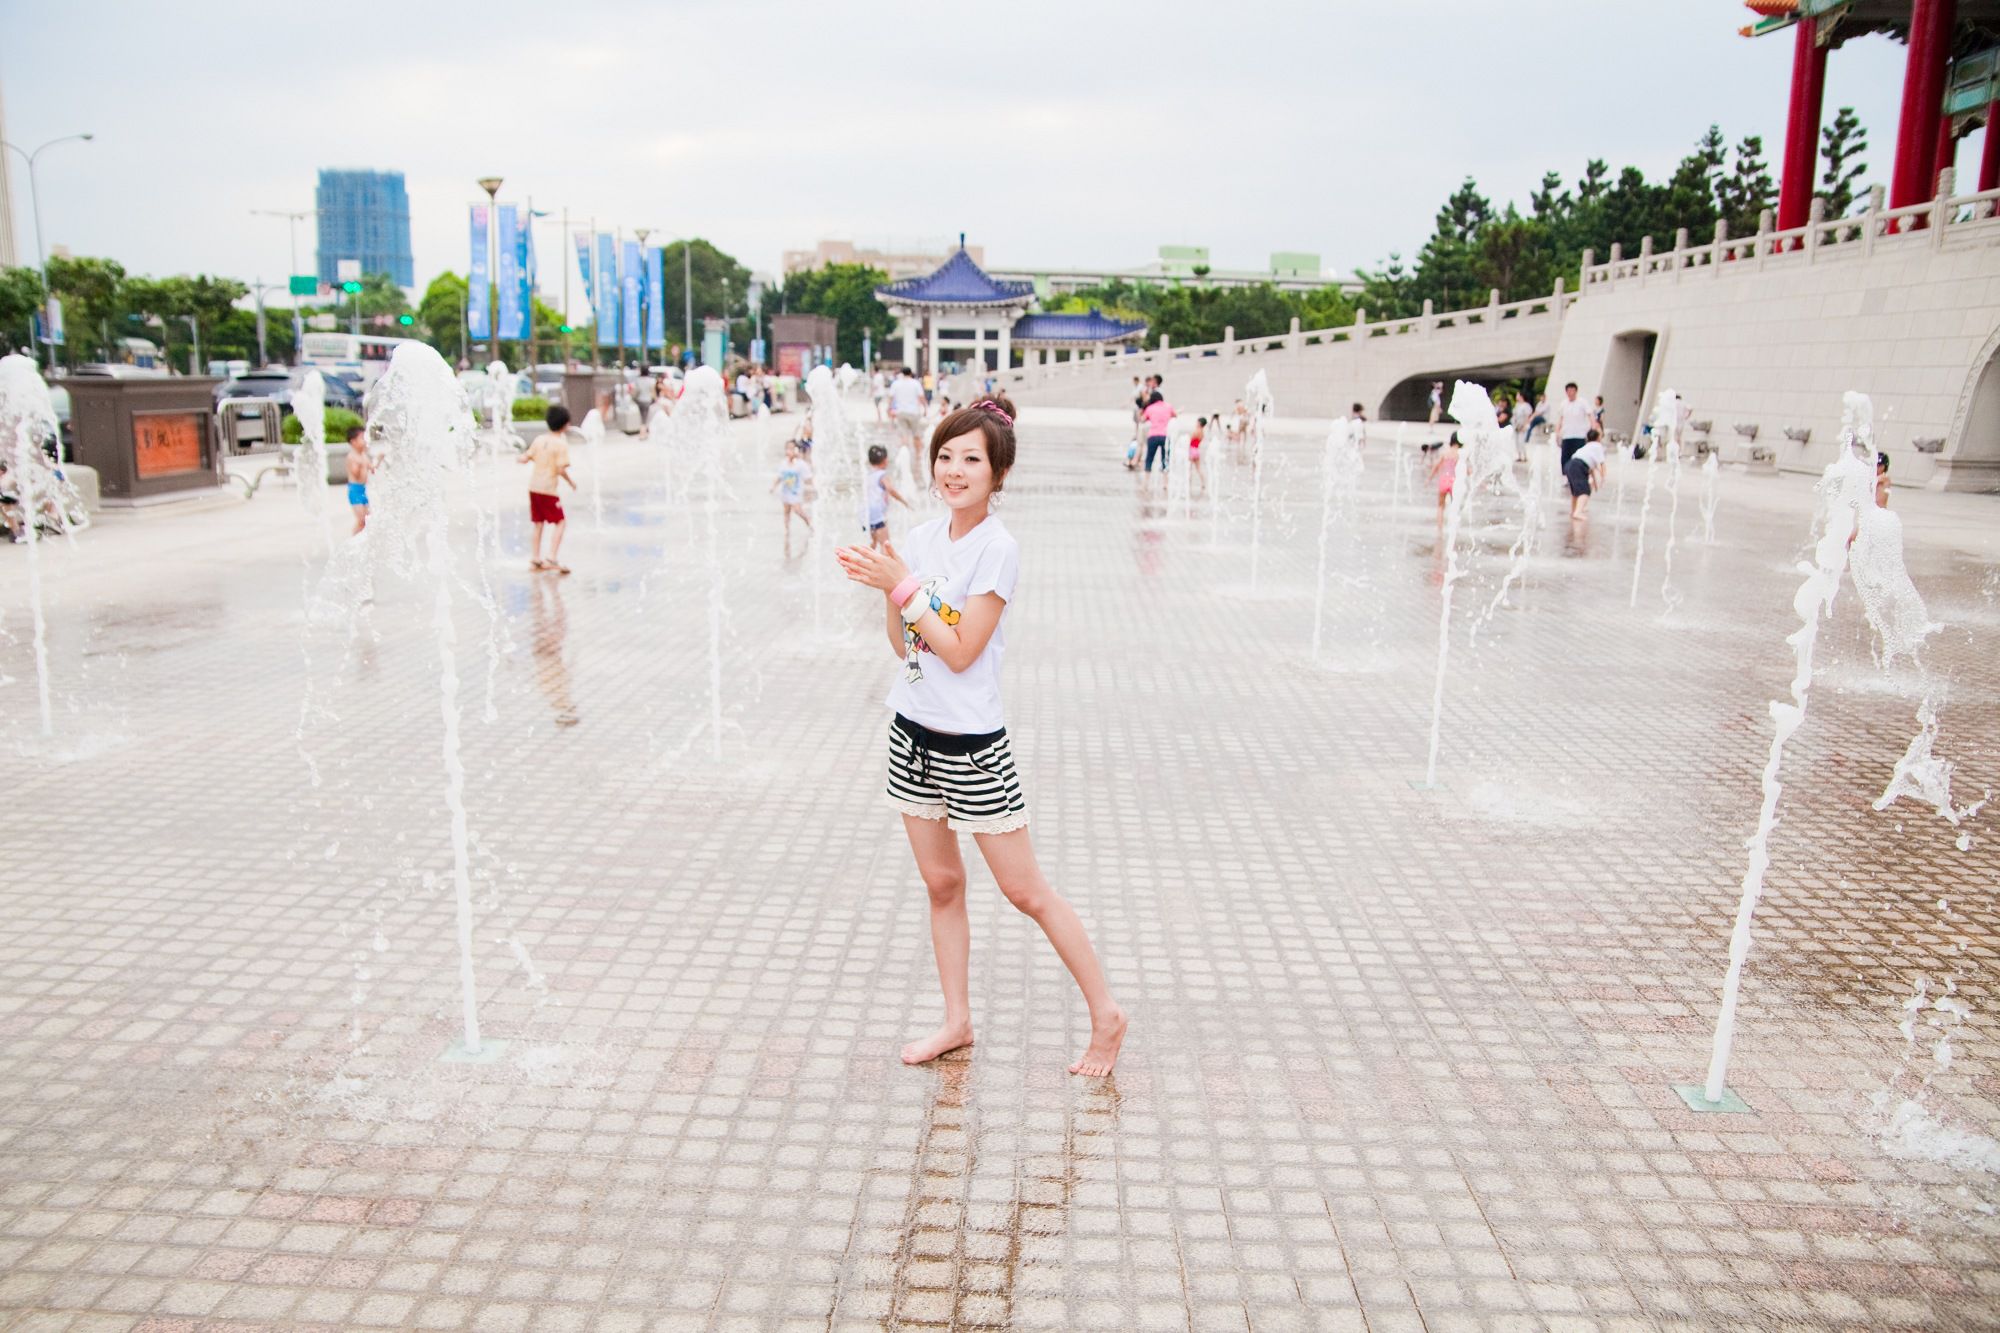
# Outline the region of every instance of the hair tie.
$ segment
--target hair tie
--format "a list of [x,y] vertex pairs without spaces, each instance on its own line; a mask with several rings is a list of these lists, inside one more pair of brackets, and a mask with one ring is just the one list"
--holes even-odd
[[971,404],[972,410],[982,410],[987,411],[997,416],[1010,427],[1014,424],[1014,417],[1008,413],[994,400],[987,398]]

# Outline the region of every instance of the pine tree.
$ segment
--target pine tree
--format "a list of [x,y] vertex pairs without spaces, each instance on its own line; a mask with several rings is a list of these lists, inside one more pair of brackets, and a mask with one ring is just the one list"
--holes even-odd
[[1716,184],[1716,200],[1718,211],[1728,224],[1731,235],[1740,236],[1757,232],[1762,212],[1774,205],[1776,187],[1763,156],[1762,136],[1751,135],[1744,138],[1736,147],[1733,171],[1727,176],[1718,177]]
[[1843,217],[1850,211],[1857,196],[1856,183],[1866,170],[1866,163],[1859,158],[1868,148],[1866,133],[1852,107],[1841,107],[1832,124],[1821,131],[1825,169],[1820,182],[1828,217]]

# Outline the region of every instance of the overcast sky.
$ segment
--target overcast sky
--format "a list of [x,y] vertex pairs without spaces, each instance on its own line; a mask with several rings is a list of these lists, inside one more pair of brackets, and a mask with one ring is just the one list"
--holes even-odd
[[[708,237],[755,269],[778,271],[781,252],[827,238],[942,243],[962,230],[998,265],[1139,265],[1165,243],[1208,245],[1217,267],[1263,267],[1273,250],[1308,250],[1340,272],[1419,245],[1443,196],[1468,173],[1494,198],[1523,201],[1545,168],[1573,177],[1593,155],[1663,174],[1712,121],[1732,140],[1761,133],[1774,167],[1782,149],[1791,38],[1739,38],[1749,14],[1736,0],[1621,5],[1592,0],[1260,3],[1256,0],[1159,0],[1130,4],[1006,0],[1005,4],[647,3],[299,5],[205,0],[197,5],[0,0],[0,86],[8,141],[27,146],[86,129],[96,141],[53,148],[39,165],[47,241],[117,258],[135,273],[206,272],[279,281],[289,265],[286,224],[250,210],[311,207],[318,167],[402,169],[410,190],[417,282],[466,263],[466,208],[485,173],[507,178],[502,196],[570,210],[571,219]],[[1869,182],[1889,178],[1904,47],[1874,36],[1832,53],[1825,107],[1855,106],[1870,134]],[[34,240],[24,177],[15,159],[16,238],[31,262]]]

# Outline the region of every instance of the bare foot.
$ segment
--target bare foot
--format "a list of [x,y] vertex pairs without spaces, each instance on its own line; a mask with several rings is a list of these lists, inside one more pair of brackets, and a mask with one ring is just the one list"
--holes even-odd
[[947,1024],[926,1038],[908,1044],[901,1049],[901,1060],[908,1065],[923,1064],[951,1051],[972,1046],[974,1042],[973,1030],[969,1023],[960,1025]]
[[1091,1039],[1086,1051],[1069,1069],[1069,1073],[1086,1076],[1103,1076],[1111,1073],[1115,1065],[1128,1025],[1124,1010],[1114,1007],[1110,1015],[1101,1022],[1093,1018]]

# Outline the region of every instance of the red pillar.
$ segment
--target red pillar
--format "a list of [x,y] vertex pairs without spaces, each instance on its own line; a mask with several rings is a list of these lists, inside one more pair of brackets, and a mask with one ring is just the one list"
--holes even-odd
[[1797,21],[1784,154],[1776,225],[1780,231],[1804,226],[1808,219],[1817,166],[1826,51],[1817,41],[1817,20],[1809,17]]
[[1986,114],[1977,189],[1982,192],[2000,188],[2000,101],[1989,103]]
[[1937,146],[1944,91],[1944,77],[1955,16],[1955,0],[1913,0],[1912,13],[1889,206],[1901,207],[1926,201],[1934,196]]

